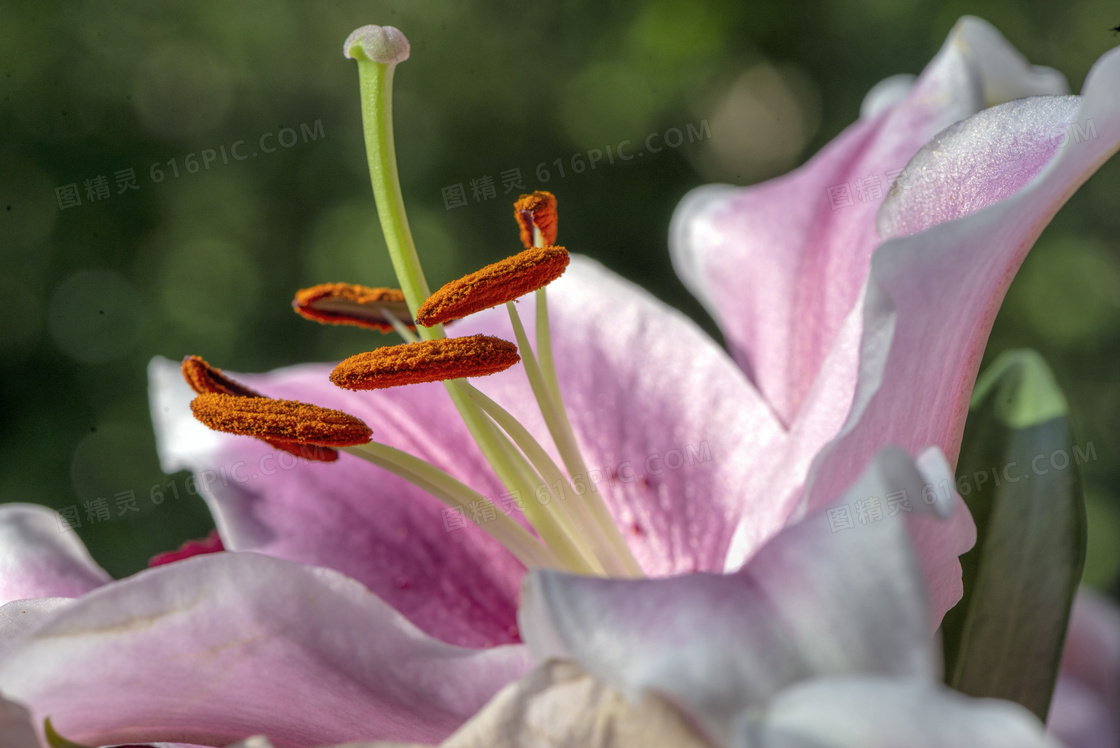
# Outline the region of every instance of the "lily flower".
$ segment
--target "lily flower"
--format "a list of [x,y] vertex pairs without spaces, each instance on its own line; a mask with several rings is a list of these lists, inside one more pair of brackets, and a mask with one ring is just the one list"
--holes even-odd
[[[1003,255],[1020,256],[1063,199],[1120,143],[1116,55],[1097,63],[1083,97],[1029,99],[990,109],[964,121],[915,158],[910,168],[936,179],[901,190],[883,206],[888,235],[864,277],[845,271],[835,282],[855,288],[851,309],[834,318],[812,313],[787,343],[800,351],[805,331],[836,329],[810,386],[792,401],[748,379],[732,359],[691,321],[588,259],[573,257],[561,277],[539,270],[556,241],[556,213],[545,195],[527,196],[516,212],[527,252],[429,293],[411,238],[396,178],[388,113],[393,67],[408,56],[407,40],[396,29],[365,27],[347,40],[346,52],[359,60],[373,185],[408,317],[394,299],[362,289],[296,298],[321,316],[339,313],[351,324],[387,323],[408,342],[387,353],[359,354],[339,367],[304,364],[264,375],[226,375],[192,358],[185,372],[158,360],[151,365],[153,412],[164,470],[190,468],[214,514],[224,551],[176,561],[109,584],[73,542],[42,540],[53,518],[26,508],[0,509],[6,563],[19,571],[14,601],[1,608],[0,691],[79,741],[186,740],[215,746],[261,731],[286,748],[365,738],[435,742],[444,739],[502,688],[534,667],[521,631],[537,619],[516,613],[526,569],[572,572],[640,590],[705,588],[714,575],[768,568],[750,561],[789,524],[843,494],[882,445],[897,441],[931,471],[957,428],[997,299],[1014,268]],[[895,112],[894,128],[930,131],[913,137],[911,156],[934,134],[935,106],[987,79],[990,96],[1022,90],[1020,78],[1054,80],[1022,65],[988,27],[965,21],[907,98],[855,128],[871,138]],[[908,518],[929,593],[927,633],[960,594],[959,554],[971,546],[973,530],[943,464],[943,478],[874,497],[882,513],[927,504],[954,519]],[[750,275],[729,254],[726,274],[748,283],[771,272],[790,295],[781,308],[802,313],[799,300],[833,292],[827,282],[789,287],[788,278],[762,259]],[[431,297],[430,310],[508,302],[457,321],[449,340],[440,324],[408,326]],[[1053,127],[1089,113],[1099,137],[1061,150],[1053,143]],[[552,282],[522,311],[496,289],[528,290]],[[802,673],[852,675],[850,663],[839,661]],[[1022,189],[1008,197],[989,187],[1013,178]],[[759,698],[794,682],[779,671]],[[800,589],[785,577],[783,593],[796,608]],[[807,192],[794,195],[791,212],[810,210]],[[806,278],[828,277],[826,262]],[[1009,148],[1027,164],[1006,161]]]

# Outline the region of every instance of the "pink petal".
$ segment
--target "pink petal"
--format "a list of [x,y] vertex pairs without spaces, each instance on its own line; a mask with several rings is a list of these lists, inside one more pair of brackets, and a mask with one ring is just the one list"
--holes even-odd
[[[576,256],[564,276],[548,288],[549,314],[558,377],[569,417],[592,475],[583,479],[602,494],[645,572],[655,576],[701,570],[722,571],[732,533],[739,524],[749,527],[759,541],[776,533],[785,524],[785,515],[774,502],[759,500],[773,455],[785,446],[785,433],[768,408],[724,351],[689,319],[593,261]],[[522,371],[516,369],[477,381],[476,385],[517,416],[547,446],[552,445]],[[465,320],[455,334],[484,331],[513,340],[506,312],[500,308]],[[536,319],[531,297],[518,305],[519,314],[530,332]]]
[[1115,602],[1084,586],[1078,593],[1073,608],[1061,665],[1061,674],[1080,680],[1102,694],[1106,701],[1113,703],[1120,701],[1120,609]]
[[[922,580],[903,525],[893,518],[833,531],[824,512],[789,527],[761,549],[741,572],[725,576],[701,574],[654,580],[630,581],[585,578],[539,570],[529,576],[520,620],[523,634],[538,661],[555,656],[570,658],[635,700],[648,691],[667,697],[719,744],[727,744],[739,712],[762,705],[789,684],[827,674],[872,673],[932,679],[937,676]],[[923,481],[910,458],[896,448],[883,451],[837,507],[898,489],[919,497]],[[914,512],[925,510],[917,497],[909,503]]]
[[53,511],[38,505],[12,503],[0,505],[0,605],[13,600],[29,598],[78,596],[109,582],[112,578],[93,561],[85,547],[73,532],[61,525],[59,516]]
[[[942,197],[919,192],[901,192],[884,204],[880,217],[886,226],[918,228],[923,208],[908,202],[908,195],[918,195],[931,206],[950,204],[949,194],[977,181],[997,184],[1001,172],[1013,183],[1023,183],[1023,171],[1037,174],[1018,193],[980,209],[975,199],[967,203],[975,212],[884,243],[875,255],[862,312],[861,368],[853,408],[837,439],[822,450],[813,467],[803,500],[808,511],[825,505],[837,486],[849,484],[860,466],[883,442],[896,442],[913,451],[926,444],[938,445],[954,465],[977,371],[996,311],[1023,257],[1055,212],[1087,177],[1120,146],[1120,52],[1105,55],[1090,72],[1082,99],[1044,97],[1013,102],[983,112],[952,129],[938,140]],[[919,551],[926,561],[936,613],[949,609],[959,594],[959,571],[932,547],[967,547],[970,529],[963,524],[941,528],[937,538],[921,538]],[[1053,151],[1046,138],[1072,124],[1093,122],[1097,137]],[[1008,144],[1010,153],[1021,155],[1020,144],[1034,144],[1040,152],[1057,153],[1039,173],[1036,159],[1008,160],[1002,151],[987,149],[992,142]],[[847,380],[851,369],[838,365],[835,372],[823,374]],[[929,165],[924,155],[911,166],[919,170]],[[931,222],[942,216],[933,210]]]
[[[1043,93],[1064,93],[1064,81],[1052,71],[1030,67],[988,23],[967,16],[958,23],[942,48],[901,102],[885,110],[878,103],[869,107],[882,112],[853,125],[802,168],[785,177],[746,189],[707,186],[691,193],[676,211],[671,230],[671,247],[678,274],[720,323],[730,349],[786,424],[794,423],[843,322],[862,294],[872,252],[879,244],[874,215],[889,184],[888,171],[902,169],[923,144],[945,127],[979,110],[989,101]],[[829,188],[850,191],[851,204],[834,209]]]
[[1114,748],[1120,741],[1120,610],[1115,603],[1087,588],[1081,588],[1076,598],[1064,648],[1059,680],[1051,706],[1048,722],[1049,729],[1071,748]]
[[1102,694],[1087,686],[1077,679],[1060,675],[1053,694],[1047,724],[1048,731],[1068,748],[1114,748],[1120,744],[1120,725],[1115,701],[1106,701]]
[[30,714],[26,708],[19,704],[8,700],[0,694],[0,744],[6,748],[41,748],[31,723]]
[[254,733],[267,734],[279,748],[296,748],[362,739],[440,741],[477,710],[503,686],[532,668],[523,647],[501,647],[476,653],[429,639],[359,584],[330,570],[306,567],[252,553],[222,553],[203,556],[149,570],[107,586],[57,610],[0,656],[0,691],[30,707],[38,725],[47,714],[60,732],[76,742],[95,745],[162,740],[222,746]]
[[914,680],[856,677],[818,679],[800,684],[780,694],[764,713],[750,716],[739,735],[753,742],[739,744],[764,745],[768,748],[941,748],[948,746],[974,748],[1062,748],[1046,736],[1038,719],[1019,705],[1007,701],[968,698],[939,684]]
[[74,598],[40,598],[15,600],[0,606],[0,658],[10,649],[16,647],[24,635],[37,628],[58,609],[72,603]]

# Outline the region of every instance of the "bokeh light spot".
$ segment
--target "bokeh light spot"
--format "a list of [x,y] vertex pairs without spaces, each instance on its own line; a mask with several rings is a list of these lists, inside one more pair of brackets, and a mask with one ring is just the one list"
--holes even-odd
[[129,353],[140,339],[143,314],[140,296],[134,286],[120,273],[103,269],[80,270],[68,276],[56,286],[51,295],[48,312],[48,324],[51,337],[62,352],[82,363],[99,364],[120,359]]

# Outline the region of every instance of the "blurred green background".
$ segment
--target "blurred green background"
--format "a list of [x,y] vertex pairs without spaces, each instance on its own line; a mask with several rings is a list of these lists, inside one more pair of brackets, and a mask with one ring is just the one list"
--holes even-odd
[[[750,184],[794,168],[855,119],[864,92],[888,74],[921,71],[958,17],[969,12],[993,22],[1031,61],[1061,69],[1076,93],[1094,60],[1117,42],[1107,29],[1120,23],[1120,7],[1111,2],[852,0],[806,3],[772,0],[500,2],[196,2],[178,5],[132,2],[6,2],[0,6],[0,413],[0,499],[77,508],[82,538],[107,570],[119,577],[142,568],[151,555],[205,534],[212,525],[201,499],[185,495],[183,476],[164,476],[158,466],[148,413],[145,370],[150,357],[198,354],[231,371],[264,370],[301,361],[338,359],[372,345],[368,333],[307,323],[289,311],[294,289],[325,281],[393,283],[370,192],[361,135],[356,67],[341,56],[342,40],[366,22],[399,26],[412,41],[412,58],[397,69],[395,120],[403,187],[428,275],[435,285],[519,249],[510,204],[520,191],[547,187],[560,199],[562,243],[607,264],[716,331],[671,272],[665,238],[672,209],[686,190],[708,181]],[[1033,346],[1045,355],[1071,400],[1082,443],[1094,442],[1097,459],[1085,465],[1090,521],[1087,581],[1116,594],[1120,565],[1120,160],[1113,159],[1061,211],[1026,262],[996,324],[987,359],[1008,347]],[[570,156],[666,132],[672,127],[686,135],[678,147],[573,173]],[[448,209],[449,189],[461,184],[467,205]],[[88,516],[84,503],[106,498],[107,514]],[[138,511],[118,509],[132,491]],[[168,497],[158,506],[151,499],[153,486]],[[522,184],[506,184],[517,168]]]

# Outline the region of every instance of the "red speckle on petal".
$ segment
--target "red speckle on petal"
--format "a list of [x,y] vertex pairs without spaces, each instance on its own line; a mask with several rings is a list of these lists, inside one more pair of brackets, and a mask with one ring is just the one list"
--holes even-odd
[[637,536],[645,535],[645,529],[636,521],[631,523],[630,529],[632,533]]
[[410,589],[412,585],[411,581],[405,577],[397,577],[395,581],[398,588],[403,590],[406,589]]
[[507,630],[507,634],[515,641],[520,642],[519,630],[517,625],[510,625]]
[[187,541],[181,545],[179,549],[158,554],[150,559],[148,563],[149,568],[182,560],[193,556],[223,551],[224,547],[216,530],[212,530],[205,539]]

